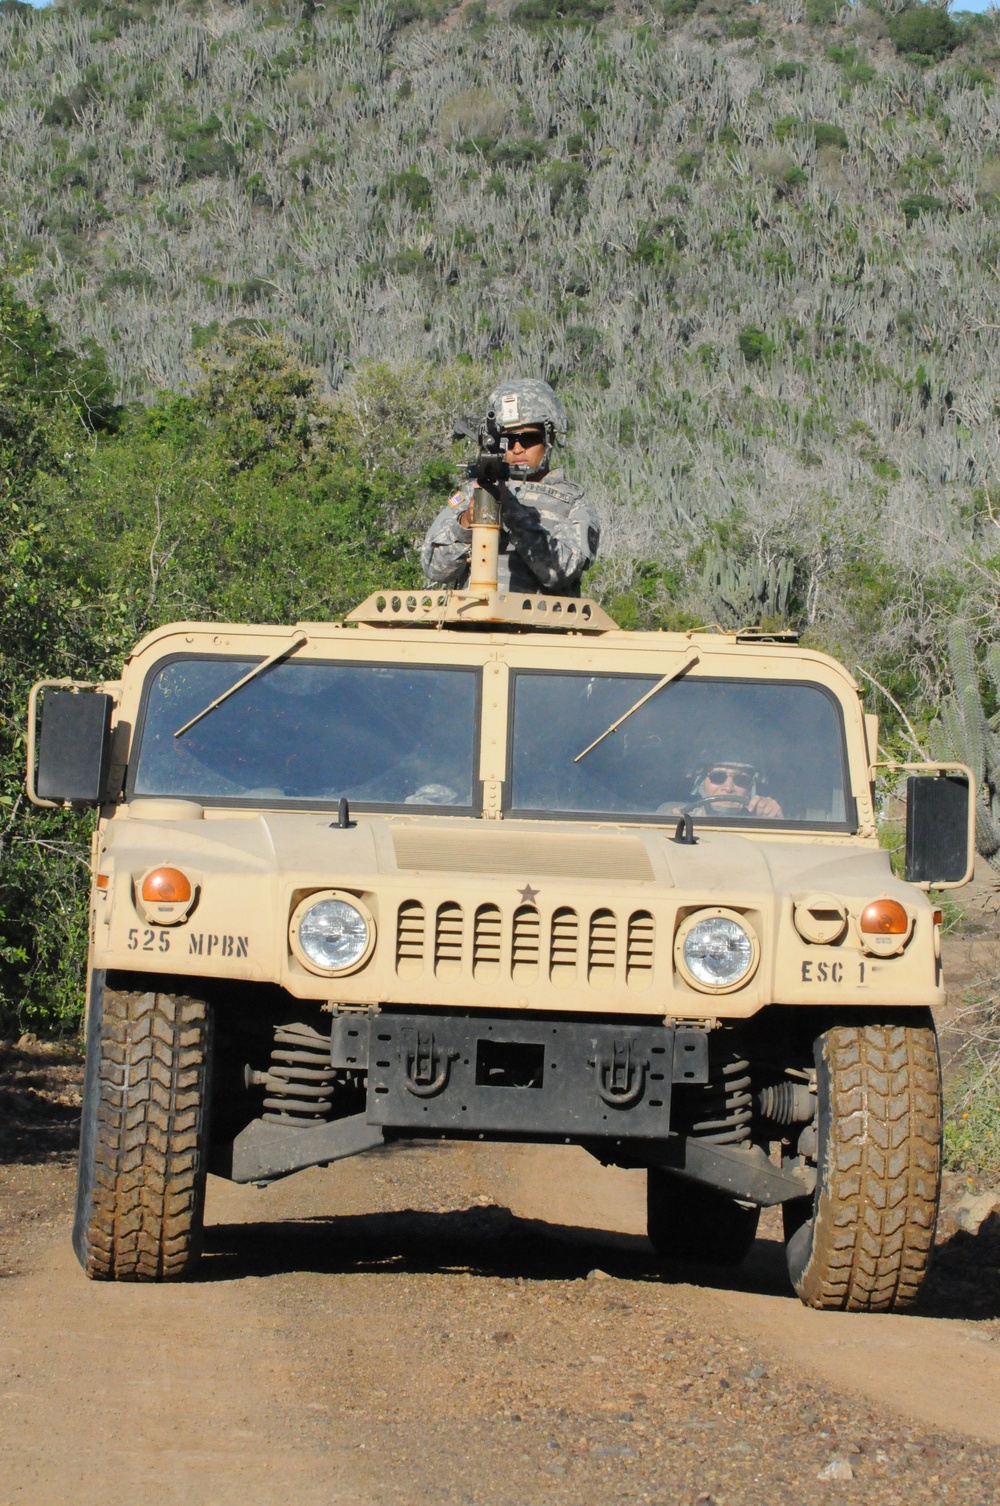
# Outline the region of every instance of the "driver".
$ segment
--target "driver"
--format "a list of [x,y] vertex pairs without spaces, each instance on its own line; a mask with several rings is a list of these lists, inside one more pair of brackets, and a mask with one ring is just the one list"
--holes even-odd
[[774,797],[757,792],[759,775],[754,763],[723,758],[706,760],[696,773],[692,790],[692,799],[686,802],[669,802],[659,807],[657,814],[687,814],[695,816],[720,818],[752,816],[761,819],[780,819],[783,815],[782,807]]

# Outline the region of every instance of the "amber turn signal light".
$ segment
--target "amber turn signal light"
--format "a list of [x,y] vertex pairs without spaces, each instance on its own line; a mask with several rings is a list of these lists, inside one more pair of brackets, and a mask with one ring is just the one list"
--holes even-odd
[[860,918],[860,929],[862,933],[878,936],[906,936],[910,928],[910,921],[907,911],[898,901],[884,898],[872,902],[865,907]]
[[141,896],[144,901],[155,904],[183,904],[192,898],[192,885],[187,876],[181,871],[172,867],[159,867],[146,874],[141,886]]

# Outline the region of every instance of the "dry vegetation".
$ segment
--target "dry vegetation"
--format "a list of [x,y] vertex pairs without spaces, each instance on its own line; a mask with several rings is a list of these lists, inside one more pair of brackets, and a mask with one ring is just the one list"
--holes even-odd
[[[599,497],[607,525],[603,585],[627,616],[790,617],[814,630],[817,640],[885,669],[931,703],[942,679],[942,623],[957,605],[982,627],[995,627],[997,534],[989,494],[998,483],[996,262],[1000,253],[1000,96],[993,87],[999,35],[988,17],[908,41],[889,12],[786,0],[608,11],[597,29],[557,23],[547,0],[527,0],[518,26],[476,3],[430,20],[365,2],[354,17],[317,8],[90,6],[0,17],[0,182],[7,247],[23,295],[43,302],[70,338],[95,337],[127,394],[189,385],[196,352],[234,320],[282,333],[335,390],[372,360],[542,372],[560,384],[576,417],[573,463]],[[600,18],[604,6],[569,0],[568,13]]]

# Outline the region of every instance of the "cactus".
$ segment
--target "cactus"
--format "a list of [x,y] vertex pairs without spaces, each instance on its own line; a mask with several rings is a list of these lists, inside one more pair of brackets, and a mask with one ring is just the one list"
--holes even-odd
[[795,562],[788,558],[764,562],[758,558],[742,558],[723,551],[714,551],[708,556],[700,581],[700,598],[710,605],[711,612],[727,625],[739,627],[754,625],[766,618],[787,618],[795,571]]
[[[1000,712],[988,718],[983,705],[980,670],[977,665],[969,625],[961,620],[951,624],[948,635],[948,651],[954,689],[941,703],[939,719],[930,728],[931,751],[936,758],[957,760],[970,766],[976,781],[977,791],[976,831],[977,849],[994,867],[1000,869]],[[1000,642],[988,647],[984,662],[984,669],[1000,696]]]

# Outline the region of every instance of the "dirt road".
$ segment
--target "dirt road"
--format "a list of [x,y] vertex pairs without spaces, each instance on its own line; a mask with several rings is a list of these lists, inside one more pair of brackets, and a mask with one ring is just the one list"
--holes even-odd
[[[66,1125],[34,1158],[25,1144],[0,1174],[0,1506],[121,1501],[176,1506],[335,1506],[467,1506],[585,1506],[610,1499],[674,1506],[791,1506],[830,1501],[898,1506],[953,1499],[967,1506],[992,1506],[1000,1492],[1000,1306],[978,1299],[976,1321],[936,1314],[963,1310],[966,1268],[931,1285],[924,1317],[865,1319],[806,1312],[788,1292],[778,1241],[763,1237],[739,1278],[704,1286],[690,1271],[661,1272],[641,1234],[641,1177],[606,1171],[575,1150],[421,1145],[355,1160],[259,1191],[210,1182],[206,1255],[197,1282],[160,1288],[90,1285],[77,1269],[67,1243],[73,1173]],[[973,1255],[1000,1266],[1000,1249]]]

